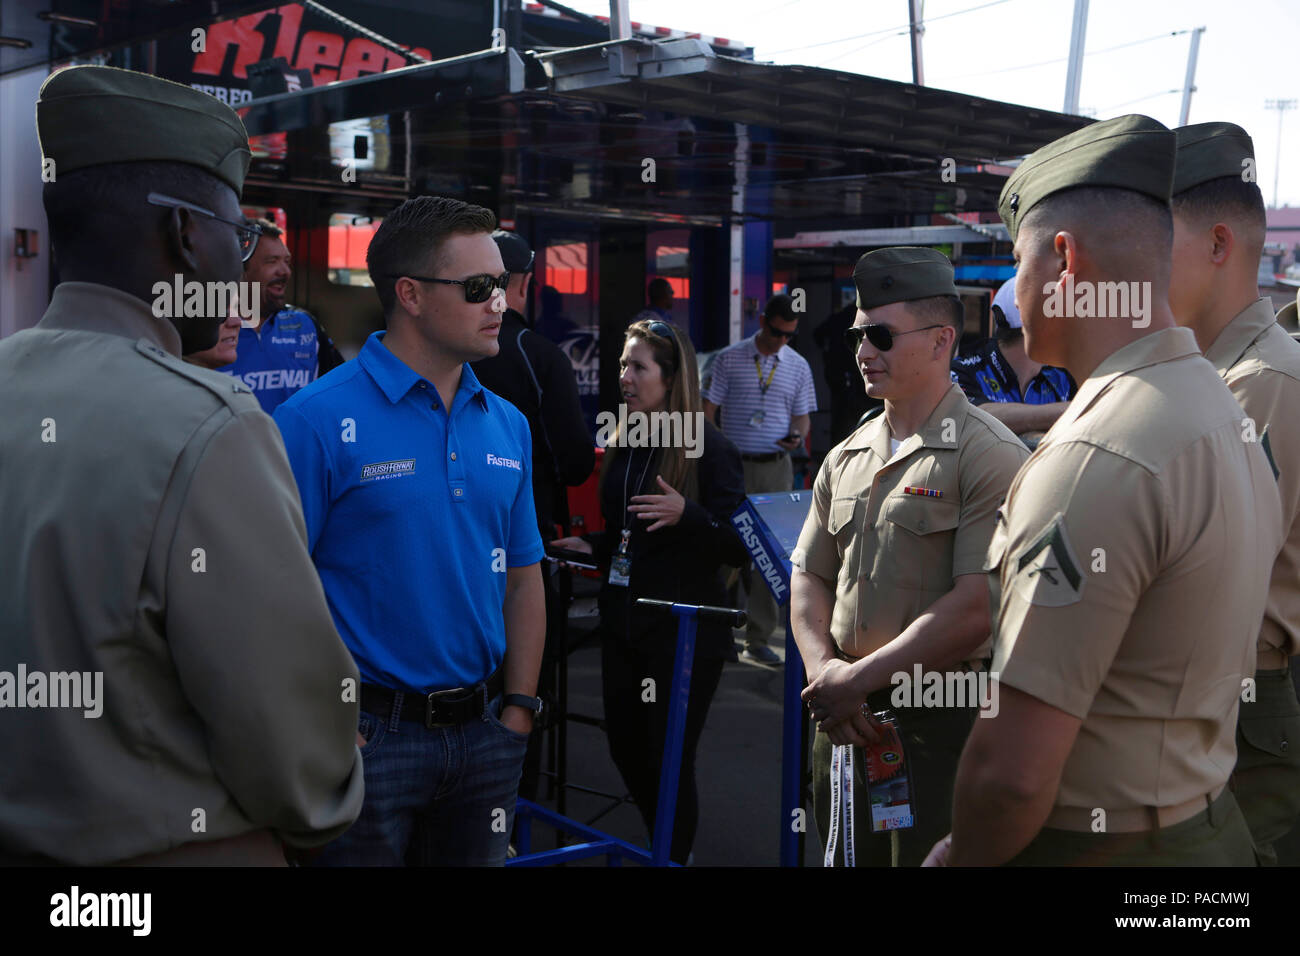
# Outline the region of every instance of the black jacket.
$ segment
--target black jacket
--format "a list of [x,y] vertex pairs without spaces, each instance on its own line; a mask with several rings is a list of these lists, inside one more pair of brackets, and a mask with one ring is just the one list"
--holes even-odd
[[[706,420],[701,457],[696,461],[700,500],[688,499],[678,524],[649,533],[646,529],[655,522],[629,515],[631,569],[629,587],[608,584],[610,559],[619,544],[624,523],[624,482],[627,478],[627,496],[663,493],[655,480],[658,463],[656,449],[611,449],[607,454],[615,454],[601,487],[601,505],[606,531],[586,537],[593,545],[604,583],[599,597],[602,625],[610,634],[620,636],[645,651],[671,651],[675,646],[678,618],[664,611],[647,612],[634,606],[636,598],[646,597],[683,603],[726,606],[724,582],[726,567],[746,567],[750,557],[729,519],[745,497],[743,466],[738,448],[717,429]],[[697,634],[697,654],[735,659],[730,629],[726,625],[701,622]],[[645,476],[639,492],[636,487],[643,472]]]
[[572,365],[562,350],[549,339],[528,329],[519,313],[508,309],[503,315],[499,336],[500,352],[495,356],[472,363],[471,367],[482,385],[517,407],[527,418],[532,436],[534,497],[539,524],[546,540],[553,536],[552,527],[555,521],[567,524],[568,515],[564,487],[580,485],[592,475],[595,459],[594,443],[584,418]]

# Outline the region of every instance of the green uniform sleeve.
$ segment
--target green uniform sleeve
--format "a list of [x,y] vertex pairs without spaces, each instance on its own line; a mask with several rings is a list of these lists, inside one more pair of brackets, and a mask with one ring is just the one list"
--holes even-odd
[[356,745],[358,670],[335,629],[316,570],[307,549],[305,528],[295,484],[277,429],[265,413],[250,410],[234,416],[210,437],[183,494],[183,505],[168,555],[166,631],[183,690],[205,726],[212,768],[251,822],[275,830],[288,845],[317,846],[341,834],[359,815],[363,794],[362,760]]

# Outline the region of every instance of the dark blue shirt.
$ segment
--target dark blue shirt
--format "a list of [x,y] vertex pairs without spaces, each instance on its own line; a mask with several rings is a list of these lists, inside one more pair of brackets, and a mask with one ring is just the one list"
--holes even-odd
[[322,349],[333,355],[333,347],[328,338],[318,333],[318,328],[310,313],[292,306],[285,306],[262,322],[258,329],[240,328],[236,361],[218,371],[235,376],[251,389],[264,410],[269,414],[290,396],[316,379],[319,371],[329,371],[333,365],[320,362]]
[[1022,388],[1013,369],[1002,354],[995,339],[991,338],[980,345],[977,351],[967,356],[959,356],[952,361],[950,373],[952,381],[960,387],[972,403],[977,405],[989,402],[1008,402],[1030,404],[1048,404],[1070,400],[1077,389],[1070,375],[1063,369],[1046,366]]
[[294,395],[274,412],[300,492],[310,547],[338,632],[354,656],[363,681],[418,692],[469,686],[488,677],[501,662],[506,650],[503,608],[508,567],[533,565],[544,556],[532,497],[530,432],[525,417],[509,403],[482,387],[467,364],[449,416],[434,387],[389,351],[380,331],[370,336],[359,356]]

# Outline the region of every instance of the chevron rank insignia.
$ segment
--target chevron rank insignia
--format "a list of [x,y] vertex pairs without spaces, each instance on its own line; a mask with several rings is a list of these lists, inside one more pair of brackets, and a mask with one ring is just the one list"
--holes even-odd
[[1021,598],[1031,605],[1049,607],[1062,607],[1078,602],[1081,598],[1085,583],[1080,564],[1068,539],[1063,515],[1058,513],[1044,532],[1014,560],[1015,576],[1014,587]]

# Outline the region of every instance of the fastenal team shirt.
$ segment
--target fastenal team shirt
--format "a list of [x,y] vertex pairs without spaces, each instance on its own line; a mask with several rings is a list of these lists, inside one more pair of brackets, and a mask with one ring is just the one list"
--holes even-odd
[[343,362],[333,344],[311,314],[294,306],[286,305],[263,321],[258,329],[240,328],[236,362],[219,370],[238,379],[251,390],[265,412],[270,413],[293,394]]
[[1002,354],[995,339],[989,338],[972,354],[955,358],[951,365],[951,380],[961,388],[971,402],[976,405],[992,402],[1035,404],[1048,404],[1069,401],[1077,389],[1067,371],[1045,365],[1038,374],[1022,386],[1010,365]]
[[419,692],[470,686],[488,677],[504,659],[506,642],[503,607],[508,569],[536,564],[544,555],[533,504],[531,436],[525,415],[480,384],[467,363],[449,411],[433,385],[407,366],[383,344],[385,332],[372,333],[359,355],[292,396],[274,412],[299,489],[310,550],[339,633],[356,661],[362,680],[395,690]]

